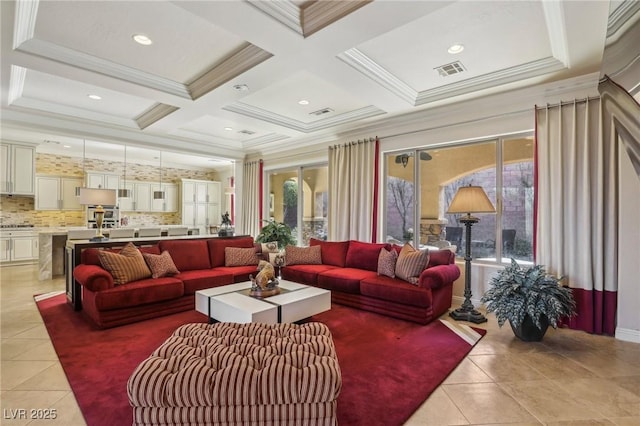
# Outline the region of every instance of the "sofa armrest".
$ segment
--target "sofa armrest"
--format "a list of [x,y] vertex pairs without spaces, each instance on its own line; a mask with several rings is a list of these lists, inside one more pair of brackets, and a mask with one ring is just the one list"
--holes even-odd
[[112,275],[102,267],[95,265],[82,264],[75,267],[73,271],[73,275],[76,281],[78,281],[81,285],[94,292],[108,289],[114,287],[114,283]]
[[449,264],[445,265],[441,265],[433,266],[423,270],[419,278],[419,286],[425,288],[434,289],[450,285],[460,276],[460,268],[455,264]]

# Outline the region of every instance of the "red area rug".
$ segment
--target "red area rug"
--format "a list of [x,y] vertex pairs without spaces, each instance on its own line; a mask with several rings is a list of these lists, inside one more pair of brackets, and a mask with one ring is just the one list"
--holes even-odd
[[[406,421],[438,385],[447,377],[466,355],[485,332],[464,326],[457,328],[458,333],[440,321],[423,326],[333,304],[332,310],[313,317],[313,320],[326,323],[332,332],[343,377],[343,387],[338,400],[338,422],[341,426],[369,424],[399,425]],[[191,322],[206,322],[206,318],[195,310],[106,330],[95,329],[79,312],[72,311],[63,294],[41,300],[37,304],[62,365],[88,426],[132,424],[132,412],[126,393],[126,383],[132,371],[180,325]]]

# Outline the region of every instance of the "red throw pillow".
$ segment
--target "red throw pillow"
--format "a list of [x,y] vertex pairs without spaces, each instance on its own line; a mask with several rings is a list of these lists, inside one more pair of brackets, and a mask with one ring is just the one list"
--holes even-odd
[[351,268],[357,268],[376,272],[378,265],[378,259],[381,249],[386,248],[388,245],[384,243],[368,243],[351,240],[349,243],[349,247],[347,253],[345,266]]

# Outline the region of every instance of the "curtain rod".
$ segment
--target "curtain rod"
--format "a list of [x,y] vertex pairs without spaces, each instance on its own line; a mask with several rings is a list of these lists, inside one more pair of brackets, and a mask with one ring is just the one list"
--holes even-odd
[[572,101],[566,101],[553,104],[547,104],[544,106],[537,106],[536,104],[536,110],[539,110],[549,108],[559,107],[574,104],[581,103],[585,103],[592,100],[599,100],[601,96],[593,96],[595,97],[590,97],[578,99],[576,99]]
[[358,139],[357,141],[351,141],[346,143],[330,145],[328,149],[336,149],[341,147],[345,147],[359,144],[369,142],[373,142],[377,139],[375,138],[369,137],[371,138],[366,138],[362,140]]

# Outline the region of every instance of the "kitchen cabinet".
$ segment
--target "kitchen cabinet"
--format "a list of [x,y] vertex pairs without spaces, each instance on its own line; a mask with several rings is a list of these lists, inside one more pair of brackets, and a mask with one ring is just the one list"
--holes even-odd
[[151,184],[147,182],[142,182],[128,181],[123,184],[123,188],[129,189],[131,196],[127,198],[119,198],[119,208],[121,212],[148,212],[151,208]]
[[39,256],[38,243],[38,236],[37,232],[19,231],[12,231],[8,232],[3,232],[0,238],[0,262],[12,262],[37,260]]
[[[158,183],[151,183],[151,211],[156,212],[176,212],[178,207],[177,200],[177,184],[167,184],[163,183],[162,186]],[[153,191],[159,191],[161,187],[165,194],[165,199],[153,199]]]
[[220,204],[220,196],[221,186],[220,182],[212,181],[188,180],[184,179],[181,183],[182,187],[182,204],[181,208],[182,218],[182,224],[201,228],[207,234],[209,226],[219,225],[221,221]]
[[0,144],[0,192],[4,194],[23,195],[34,196],[35,190],[35,147],[30,145],[10,144]]
[[83,179],[71,177],[43,176],[36,176],[35,210],[82,210],[82,206],[75,194],[76,187],[83,186]]
[[87,187],[91,188],[112,189],[119,190],[120,177],[115,174],[104,173],[98,172],[86,172],[86,181]]

